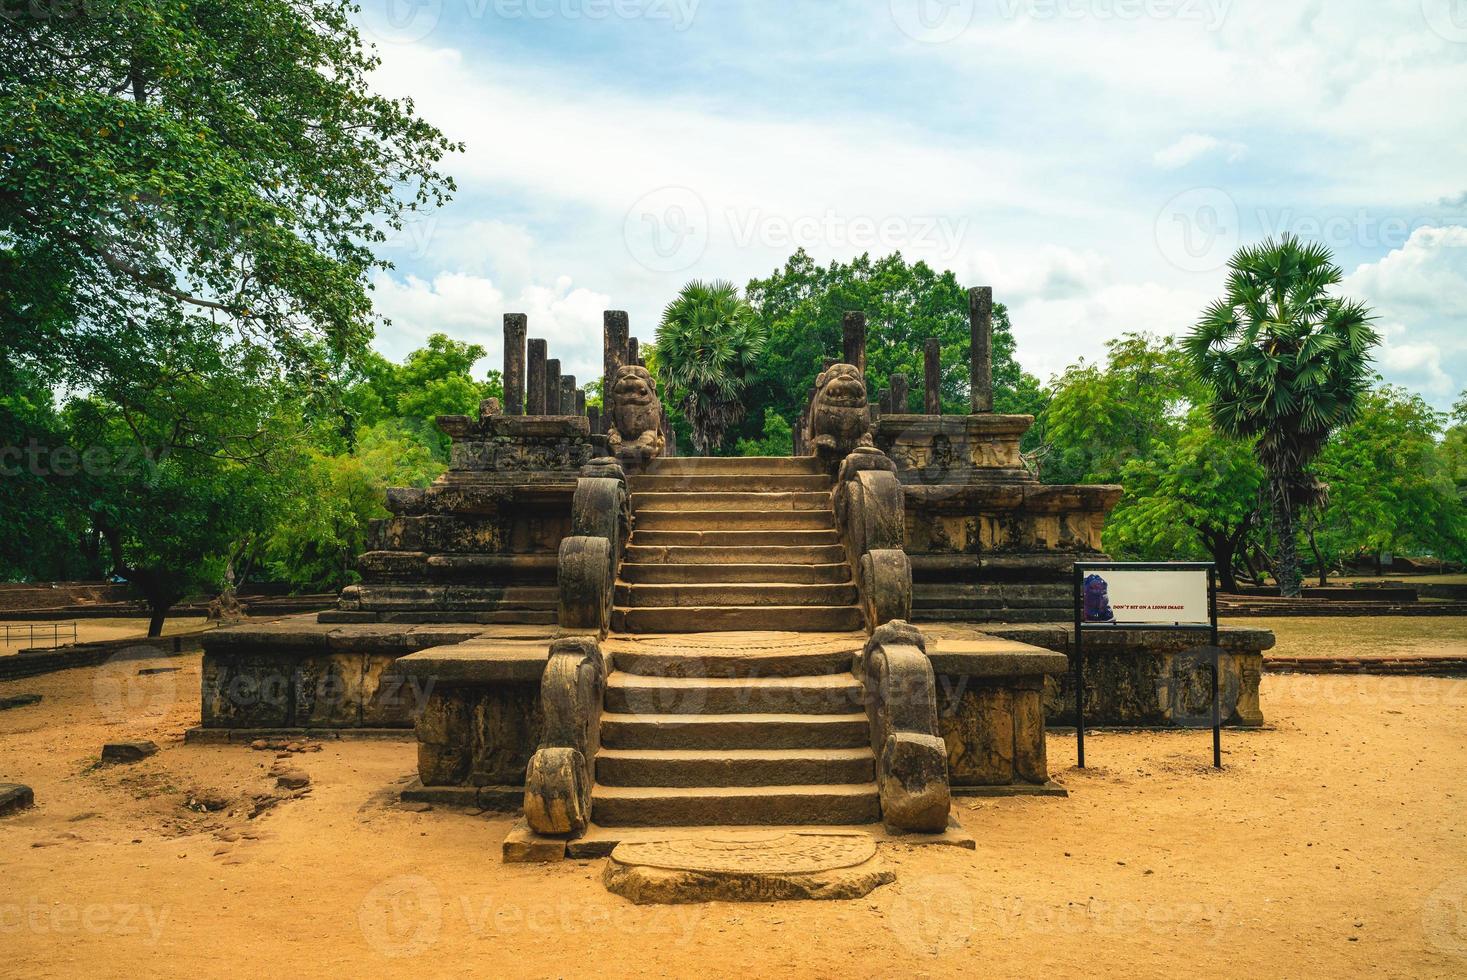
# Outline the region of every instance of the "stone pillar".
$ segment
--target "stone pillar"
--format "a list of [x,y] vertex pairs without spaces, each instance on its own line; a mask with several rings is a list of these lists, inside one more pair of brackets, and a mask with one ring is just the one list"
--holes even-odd
[[527,318],[525,314],[504,314],[504,347],[503,380],[505,399],[505,413],[509,415],[523,415],[525,408],[525,348],[527,332]]
[[866,315],[860,311],[846,311],[843,317],[843,354],[844,362],[856,366],[864,376],[866,368]]
[[585,391],[581,388],[576,388],[574,393],[575,395],[575,415],[584,417],[587,412]]
[[641,362],[640,357],[640,347],[638,338],[632,337],[628,340],[626,364],[633,366],[640,366]]
[[629,325],[628,313],[622,311],[603,311],[604,364],[603,393],[604,404],[610,405],[610,397],[618,368],[628,363]]
[[971,411],[976,414],[993,412],[992,361],[991,353],[992,335],[992,287],[973,287],[969,292],[969,308],[971,339],[970,381],[971,387]]
[[592,434],[604,434],[601,425],[601,409],[596,406],[590,406],[584,409],[589,421],[589,427]]
[[925,341],[924,354],[924,367],[925,395],[924,410],[926,415],[941,415],[941,344],[939,338],[930,338]]
[[526,392],[526,414],[534,416],[546,414],[546,378],[547,342],[542,339],[529,339],[527,347],[528,351],[527,360],[528,368]]
[[560,359],[548,359],[546,363],[545,376],[545,415],[561,415],[560,407],[561,389]]
[[562,375],[560,381],[559,415],[567,415],[579,414],[575,412],[576,378],[572,375]]
[[890,381],[891,401],[891,413],[896,414],[907,414],[909,410],[909,388],[907,376],[901,372],[891,375]]

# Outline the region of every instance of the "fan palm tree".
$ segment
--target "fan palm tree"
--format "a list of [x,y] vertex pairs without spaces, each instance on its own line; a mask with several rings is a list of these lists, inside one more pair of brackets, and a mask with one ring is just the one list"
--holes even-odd
[[711,282],[693,281],[686,284],[665,310],[656,337],[656,367],[662,388],[688,421],[696,453],[706,456],[722,445],[727,430],[743,417],[742,395],[749,374],[765,347],[767,336],[760,318],[731,282],[720,280]]
[[1302,582],[1295,525],[1301,508],[1316,503],[1323,488],[1309,475],[1309,466],[1333,431],[1355,419],[1359,397],[1371,381],[1370,351],[1380,338],[1370,326],[1372,315],[1364,304],[1330,294],[1343,275],[1325,246],[1287,235],[1239,250],[1231,260],[1226,295],[1211,305],[1183,343],[1195,369],[1212,394],[1211,417],[1219,432],[1251,441],[1267,475],[1266,492],[1278,549],[1276,574],[1283,596],[1299,596]]

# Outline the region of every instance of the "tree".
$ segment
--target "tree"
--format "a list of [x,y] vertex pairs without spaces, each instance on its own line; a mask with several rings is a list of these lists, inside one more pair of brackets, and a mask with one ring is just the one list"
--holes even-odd
[[1283,596],[1299,596],[1302,587],[1297,540],[1297,518],[1301,509],[1318,501],[1318,489],[1309,469],[1332,432],[1356,418],[1360,396],[1369,383],[1370,350],[1378,341],[1367,306],[1329,293],[1343,278],[1327,247],[1286,236],[1241,249],[1231,259],[1226,295],[1211,305],[1182,343],[1200,377],[1210,390],[1212,421],[1221,433],[1252,442],[1266,474],[1271,518],[1278,548],[1277,575]]
[[1444,416],[1432,410],[1421,396],[1395,386],[1381,386],[1362,395],[1356,420],[1333,435],[1318,457],[1315,471],[1328,490],[1325,502],[1307,529],[1323,585],[1326,570],[1341,559],[1369,553],[1379,559],[1383,553],[1407,550],[1450,558],[1467,555],[1467,510],[1458,494],[1446,455],[1438,443]]
[[1172,338],[1160,338],[1144,333],[1127,333],[1108,342],[1105,366],[1080,361],[1051,382],[1049,398],[1034,426],[1040,438],[1041,477],[1051,483],[1118,483],[1129,461],[1149,459],[1160,448],[1174,443],[1184,428],[1189,409],[1201,401],[1204,393],[1191,371],[1185,354]]
[[655,361],[663,397],[674,404],[687,419],[695,452],[708,456],[720,448],[728,429],[744,416],[742,396],[748,377],[765,348],[767,336],[759,318],[730,282],[720,280],[709,283],[690,281],[666,308],[657,332]]
[[1126,493],[1106,524],[1104,535],[1107,550],[1120,557],[1156,560],[1207,558],[1216,563],[1222,591],[1237,592],[1236,558],[1256,525],[1264,474],[1249,445],[1216,433],[1204,409],[1192,409],[1175,444],[1161,443],[1150,456],[1133,459],[1125,465],[1121,479]]
[[787,457],[792,455],[794,445],[792,428],[789,422],[771,410],[765,409],[761,439],[739,439],[735,454],[746,457]]
[[362,352],[375,320],[367,293],[368,273],[384,265],[371,251],[411,211],[443,201],[454,185],[435,168],[445,154],[460,148],[413,114],[412,104],[372,95],[367,78],[378,62],[353,27],[351,6],[330,0],[225,0],[202,4],[114,1],[69,6],[64,16],[49,4],[8,4],[0,52],[0,323],[5,349],[23,361],[55,364],[64,382],[81,388],[157,354],[156,340],[186,318],[212,318],[272,356],[295,382],[321,381],[331,364]]
[[[967,294],[951,271],[936,272],[922,261],[908,265],[899,252],[874,260],[869,255],[821,267],[801,248],[767,278],[751,280],[745,292],[768,331],[769,344],[748,387],[749,416],[739,435],[756,439],[767,409],[787,419],[799,419],[825,360],[842,354],[842,322],[845,311],[858,310],[867,314],[867,381],[873,401],[877,390],[889,385],[892,374],[905,373],[910,385],[909,409],[921,410],[925,341],[935,336],[941,343],[943,369],[941,380],[943,410],[951,415],[969,412],[968,367],[971,342]],[[1015,344],[1006,306],[996,303],[993,326],[993,369],[996,411],[1035,414],[1044,402],[1039,381],[1023,372],[1014,358]]]

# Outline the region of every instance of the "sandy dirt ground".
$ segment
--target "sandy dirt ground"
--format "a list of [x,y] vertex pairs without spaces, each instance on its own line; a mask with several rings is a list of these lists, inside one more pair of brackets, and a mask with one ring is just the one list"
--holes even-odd
[[[1077,771],[1070,737],[1050,735],[1051,768],[1070,798],[963,801],[957,811],[978,848],[882,846],[898,880],[855,902],[637,907],[603,890],[600,861],[504,866],[497,855],[511,818],[438,808],[418,813],[393,801],[416,764],[411,742],[333,742],[284,762],[309,774],[312,786],[296,797],[275,789],[272,751],[183,744],[182,735],[197,719],[198,657],[112,664],[0,685],[0,693],[40,692],[40,705],[0,712],[0,779],[33,785],[39,805],[0,820],[0,975],[17,977],[302,975],[309,976],[1043,976],[1467,976],[1467,680],[1265,676],[1262,696],[1269,729],[1225,734],[1226,770],[1209,770],[1207,733],[1097,733],[1088,741],[1089,770]],[[98,768],[103,741],[153,738],[163,751],[138,764]],[[180,667],[177,673],[138,676],[151,665]]]
[[1379,616],[1363,617],[1324,616],[1320,617],[1265,617],[1228,619],[1223,624],[1273,630],[1278,644],[1265,655],[1296,657],[1349,657],[1467,656],[1467,616]]
[[[148,618],[80,618],[75,620],[49,621],[34,621],[0,620],[0,627],[9,626],[9,630],[0,629],[0,656],[31,646],[30,637],[35,636],[34,646],[49,647],[53,645],[53,626],[57,627],[56,633],[62,645],[72,642],[72,625],[75,624],[76,642],[82,643],[133,637],[146,638]],[[196,631],[209,625],[206,617],[178,617],[165,620],[163,634],[170,635]]]

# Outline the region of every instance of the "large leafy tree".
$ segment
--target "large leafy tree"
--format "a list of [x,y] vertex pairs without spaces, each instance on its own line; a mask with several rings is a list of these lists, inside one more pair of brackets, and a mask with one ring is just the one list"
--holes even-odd
[[[908,264],[899,252],[875,260],[868,255],[821,267],[801,248],[767,278],[750,281],[746,293],[769,332],[769,345],[747,390],[749,415],[740,435],[757,441],[767,410],[789,420],[800,418],[823,362],[842,353],[842,322],[845,311],[858,310],[867,314],[867,381],[873,401],[877,390],[889,385],[892,374],[904,373],[909,380],[910,410],[922,410],[925,341],[935,337],[941,343],[943,368],[941,386],[944,412],[965,415],[969,409],[967,364],[971,341],[966,291],[951,271],[937,272],[923,262]],[[996,411],[1034,414],[1044,403],[1038,380],[1023,372],[1014,358],[1015,343],[1006,307],[994,304],[993,364]]]
[[319,381],[327,363],[361,352],[373,329],[367,274],[380,263],[371,250],[409,211],[442,201],[452,186],[436,165],[455,145],[414,115],[410,103],[372,95],[366,78],[377,62],[351,22],[351,5],[333,0],[220,0],[208,3],[159,3],[125,0],[67,5],[64,16],[52,5],[6,1],[0,60],[0,329],[11,356],[47,363],[68,385],[81,386],[159,355],[159,343],[185,319],[209,317],[276,358],[281,370]]
[[1211,391],[1212,420],[1221,433],[1252,442],[1265,471],[1271,519],[1277,543],[1276,574],[1284,596],[1299,596],[1302,586],[1297,537],[1299,510],[1317,503],[1320,489],[1309,469],[1332,432],[1354,420],[1370,377],[1370,350],[1378,341],[1366,305],[1331,293],[1343,277],[1326,246],[1288,236],[1241,249],[1231,260],[1226,295],[1210,306],[1183,342],[1198,374]]
[[757,314],[732,283],[722,280],[710,282],[693,281],[684,286],[665,310],[657,332],[654,363],[664,398],[672,402],[686,420],[695,452],[708,456],[720,449],[730,428],[744,417],[745,407],[741,395],[766,345],[766,332]]

